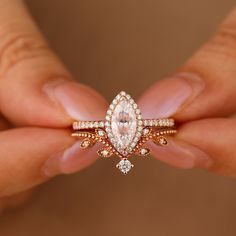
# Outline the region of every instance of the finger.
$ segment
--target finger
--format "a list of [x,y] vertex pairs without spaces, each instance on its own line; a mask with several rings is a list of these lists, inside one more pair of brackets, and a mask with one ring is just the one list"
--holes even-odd
[[215,35],[180,68],[177,73],[170,78],[162,81],[153,85],[150,89],[145,92],[140,101],[143,111],[143,115],[147,118],[151,118],[159,116],[173,116],[180,121],[184,121],[202,118],[204,117],[225,116],[233,114],[236,110],[236,92],[235,94],[236,86],[236,53],[235,49],[236,45],[236,9],[223,23]]
[[97,159],[94,151],[97,147],[90,148],[90,150],[84,150],[80,149],[80,142],[75,142],[74,138],[72,138],[69,131],[60,129],[28,128],[20,128],[1,132],[0,135],[0,197],[9,196],[29,189],[47,180],[51,177],[61,173],[72,173],[82,169],[94,162]]
[[6,118],[0,115],[0,131],[11,128],[12,127],[12,123],[11,125],[8,120],[4,119]]
[[71,119],[80,119],[84,120],[99,119],[104,117],[107,104],[103,97],[89,87],[73,82],[70,75],[59,60],[49,48],[47,43],[37,28],[31,17],[29,15],[22,1],[18,0],[2,0],[0,3],[0,97],[0,105],[2,114],[16,125],[29,125],[53,127],[65,127],[71,124]]
[[12,196],[6,197],[4,197],[0,198],[0,214],[3,213],[4,213],[9,210],[12,210],[17,208],[22,207],[26,204],[28,203],[31,198],[33,194],[33,190],[32,189],[24,192],[19,193]]
[[[235,148],[236,132],[236,119],[208,119],[206,120],[198,121],[187,124],[182,127],[181,131],[177,137],[181,141],[190,144],[189,151],[195,155],[194,151],[191,148],[192,145],[196,146],[200,150],[207,156],[212,163],[207,167],[208,170],[219,174],[228,176],[232,177],[236,177],[236,152]],[[196,154],[196,159],[199,158]]]
[[158,147],[153,151],[157,158],[161,157],[166,163],[183,168],[188,168],[199,167],[218,174],[232,177],[236,177],[236,151],[235,147],[236,133],[236,120],[232,119],[208,119],[190,122],[182,126],[179,132],[166,148],[162,149]]

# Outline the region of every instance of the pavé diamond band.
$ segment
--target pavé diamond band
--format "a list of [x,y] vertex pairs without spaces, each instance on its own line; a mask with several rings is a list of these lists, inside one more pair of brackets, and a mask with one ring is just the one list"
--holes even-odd
[[150,149],[145,146],[145,143],[149,140],[151,140],[158,145],[164,146],[168,144],[166,137],[166,135],[170,135],[176,133],[175,124],[174,119],[170,118],[158,119],[142,119],[141,112],[136,104],[129,94],[122,91],[114,99],[108,109],[105,121],[77,121],[73,122],[73,131],[72,136],[82,138],[81,144],[81,148],[88,148],[92,146],[97,142],[103,143],[103,147],[97,151],[98,155],[102,157],[109,157],[115,154],[122,160],[117,164],[117,168],[119,168],[122,173],[127,174],[134,165],[127,159],[133,154],[137,154],[144,157],[150,153]]
[[[73,128],[74,130],[91,129],[101,128],[105,128],[105,125],[106,121],[76,121],[74,122],[73,123]],[[164,118],[166,119],[142,119],[142,122],[144,126],[157,127],[174,127],[174,119],[170,118],[171,119]]]

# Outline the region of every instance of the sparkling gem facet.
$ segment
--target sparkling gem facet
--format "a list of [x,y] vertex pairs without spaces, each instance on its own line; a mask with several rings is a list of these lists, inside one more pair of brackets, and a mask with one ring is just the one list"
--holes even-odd
[[86,138],[83,140],[82,141],[80,145],[82,149],[83,147],[84,149],[89,147],[89,145],[90,147],[92,143],[88,138]]
[[145,136],[149,134],[150,132],[150,128],[144,128],[143,131],[143,135],[145,135]]
[[97,129],[96,132],[99,137],[105,137],[106,135],[105,131],[101,129]]
[[99,149],[97,153],[100,155],[98,156],[105,157],[109,157],[113,154],[112,153],[109,149],[103,148],[101,149]]
[[161,137],[158,138],[158,141],[160,145],[165,146],[169,143],[168,142],[166,138],[161,136]]
[[130,171],[132,167],[134,167],[133,163],[132,165],[130,161],[126,159],[122,159],[116,166],[122,173],[126,174]]
[[150,153],[150,149],[146,148],[142,148],[139,150],[139,154],[143,156],[145,156],[149,154]]

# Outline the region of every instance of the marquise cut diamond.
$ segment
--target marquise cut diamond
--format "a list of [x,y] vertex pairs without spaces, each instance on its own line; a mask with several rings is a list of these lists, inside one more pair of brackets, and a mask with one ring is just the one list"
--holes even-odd
[[137,105],[130,96],[124,92],[119,93],[110,105],[110,109],[107,112],[107,121],[104,126],[109,127],[108,134],[110,141],[115,148],[122,156],[126,156],[132,152],[133,147],[135,147],[140,138],[140,132],[142,132],[142,122],[140,112]]

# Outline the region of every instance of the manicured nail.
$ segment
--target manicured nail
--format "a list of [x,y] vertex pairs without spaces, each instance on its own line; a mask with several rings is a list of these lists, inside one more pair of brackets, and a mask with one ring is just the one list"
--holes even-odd
[[101,95],[91,88],[82,84],[70,81],[59,80],[54,82],[47,84],[43,87],[43,91],[49,96],[49,98],[60,105],[72,119],[79,120],[99,120],[104,118],[107,108],[107,103]]
[[[161,81],[157,83],[148,90],[141,98],[139,103],[142,114],[144,118],[170,117],[177,113],[182,111],[186,107],[194,101],[194,99],[202,93],[205,87],[204,81],[195,74],[186,73],[182,73],[170,78]],[[152,151],[152,155],[158,159],[168,164],[178,167],[187,169],[195,167],[208,168],[212,165],[212,162],[208,155],[201,150],[197,148],[197,147],[181,141],[175,138],[168,137],[168,145],[165,147],[157,145],[151,142],[148,143]]]
[[45,175],[50,177],[54,176],[58,174],[68,174],[73,173],[85,168],[86,167],[93,163],[97,158],[96,151],[98,147],[95,145],[94,147],[87,149],[81,149],[80,145],[80,141],[77,142],[67,149],[61,152],[57,153],[53,155],[48,159],[43,167],[43,171]]
[[157,159],[162,161],[170,165],[181,168],[188,169],[196,167],[207,169],[211,167],[213,163],[210,157],[205,153],[201,150],[195,146],[186,143],[169,137],[168,140],[168,145],[164,147],[163,146],[159,146],[153,143],[154,142],[149,142],[148,144],[153,152],[152,153]]
[[140,100],[139,103],[144,118],[165,117],[169,117],[182,109],[189,104],[204,90],[205,86],[204,81],[196,75],[188,73],[181,73],[172,78],[165,79],[157,83],[145,92],[145,93]]

